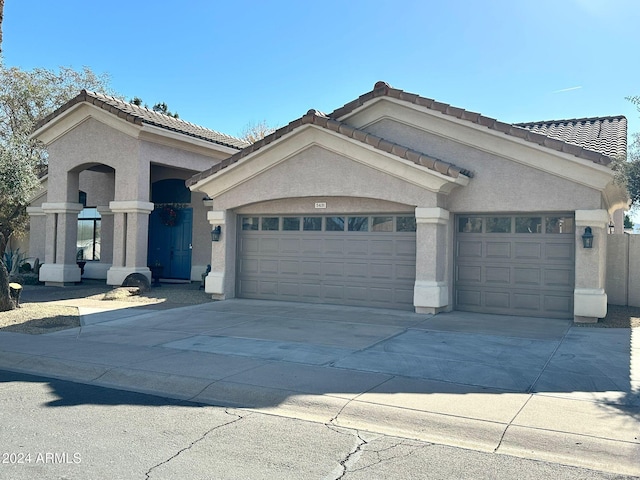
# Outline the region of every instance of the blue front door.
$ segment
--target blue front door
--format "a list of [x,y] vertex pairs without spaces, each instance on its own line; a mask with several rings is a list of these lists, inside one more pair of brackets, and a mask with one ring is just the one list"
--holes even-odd
[[193,212],[191,208],[179,209],[174,210],[177,214],[174,221],[166,216],[159,207],[150,214],[149,223],[148,265],[160,265],[164,266],[162,278],[183,279],[190,279],[191,265],[192,225]]

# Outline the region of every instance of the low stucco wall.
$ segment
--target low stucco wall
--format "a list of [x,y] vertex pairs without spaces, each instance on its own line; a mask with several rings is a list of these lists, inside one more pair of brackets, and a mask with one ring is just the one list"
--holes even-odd
[[640,307],[640,235],[613,234],[608,236],[607,247],[607,261],[606,290],[609,303],[615,305],[626,305]]

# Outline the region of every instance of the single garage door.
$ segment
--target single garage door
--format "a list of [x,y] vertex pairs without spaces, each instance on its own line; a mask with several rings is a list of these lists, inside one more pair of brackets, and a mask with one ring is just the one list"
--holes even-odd
[[574,217],[570,214],[536,214],[517,215],[460,215],[456,217],[455,309],[476,312],[566,318],[573,317],[573,301],[575,258]]
[[245,298],[266,299],[402,309],[413,309],[413,291],[415,279],[416,224],[413,216],[381,214],[377,215],[287,216],[243,216],[240,220],[237,278],[237,296]]

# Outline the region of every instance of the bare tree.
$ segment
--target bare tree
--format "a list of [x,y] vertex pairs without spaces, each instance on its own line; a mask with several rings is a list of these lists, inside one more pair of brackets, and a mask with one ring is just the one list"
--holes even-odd
[[277,129],[267,124],[266,119],[258,123],[251,122],[245,126],[239,137],[240,138],[249,142],[254,143],[259,140],[274,132]]

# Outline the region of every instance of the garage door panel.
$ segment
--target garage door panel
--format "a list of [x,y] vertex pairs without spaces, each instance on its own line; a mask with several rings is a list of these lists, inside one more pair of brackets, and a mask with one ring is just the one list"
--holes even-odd
[[410,282],[414,282],[415,276],[416,268],[414,264],[396,264],[395,271],[395,280]]
[[[394,264],[390,262],[386,263],[380,263],[376,262],[369,265],[370,269],[370,278],[376,280],[380,280],[389,281],[393,280],[393,268]],[[415,276],[415,266],[414,268],[414,278]]]
[[370,241],[370,253],[372,257],[388,257],[393,256],[395,247],[393,239],[377,239]]
[[345,241],[342,239],[325,239],[323,251],[323,255],[338,255],[343,256],[345,253]]
[[301,241],[301,251],[302,255],[309,256],[319,256],[323,254],[323,240],[320,238],[304,238],[304,243],[302,238],[296,240]]
[[484,302],[487,307],[492,308],[503,309],[507,309],[511,307],[510,295],[508,292],[492,291],[484,291]]
[[[511,269],[507,266],[502,267],[492,266],[486,266],[485,269],[485,282],[488,284],[509,284],[511,281]],[[482,280],[481,275],[478,281]]]
[[259,270],[261,274],[278,274],[278,261],[277,259],[275,260],[261,260],[260,263],[260,270]]
[[345,286],[345,299],[349,301],[366,302],[368,299],[368,295],[369,289],[363,286]]
[[239,248],[241,254],[248,253],[259,253],[259,238],[242,238],[240,245],[240,250]]
[[486,244],[486,257],[488,258],[507,259],[511,258],[511,244],[507,242],[489,241]]
[[540,268],[534,267],[516,267],[513,269],[514,275],[514,285],[517,286],[531,285],[532,286],[539,287],[541,283],[541,273]]
[[474,241],[459,241],[457,244],[457,254],[458,258],[466,258],[464,257],[473,258],[482,258],[482,242],[476,240]]
[[395,251],[395,257],[402,257],[411,258],[415,262],[416,249],[415,234],[411,239],[403,238],[398,239],[394,243],[394,248],[390,251]]
[[456,304],[461,307],[480,307],[482,304],[482,295],[480,291],[461,288],[456,290]]
[[344,275],[344,264],[341,262],[322,262],[320,264],[322,273],[324,277],[335,277],[342,278]]
[[515,241],[515,251],[514,260],[540,260],[542,257],[542,244],[538,242],[521,242]]
[[262,238],[259,243],[259,254],[279,254],[279,240],[276,238]]
[[459,283],[481,283],[482,279],[482,267],[477,265],[458,265],[456,268],[456,278]]
[[572,298],[565,296],[560,296],[548,294],[544,296],[545,310],[561,313],[570,316],[573,312],[573,303]]
[[298,255],[300,252],[300,240],[292,238],[282,238],[280,241],[280,252],[283,254],[294,255]]
[[300,275],[300,265],[299,261],[295,260],[280,260],[280,274],[285,275]]
[[571,244],[563,243],[565,244],[555,243],[548,243],[546,246],[546,259],[551,260],[560,260],[564,261],[573,262],[574,260],[574,252],[575,252],[573,243]]
[[278,282],[274,281],[270,281],[264,280],[259,282],[259,293],[263,295],[270,295],[277,294],[278,290]]
[[[512,230],[500,233],[485,233],[493,215],[473,215],[476,223],[473,231],[455,231],[456,255],[454,262],[455,309],[481,312],[570,318],[573,311],[573,296],[575,272],[575,241],[573,233],[548,233],[543,226],[537,233],[515,233],[517,222],[511,217]],[[548,214],[532,214],[532,216],[545,218]],[[560,214],[549,214],[550,219]],[[508,220],[508,216],[499,216]]]
[[356,240],[346,240],[346,254],[350,256],[368,256],[369,242],[365,239],[358,239]]
[[344,276],[349,279],[356,279],[354,280],[363,279],[367,279],[369,274],[368,269],[368,263],[353,263],[349,262],[344,264]]
[[574,274],[573,270],[567,268],[565,269],[546,269],[544,273],[544,285],[548,287],[553,286],[563,287],[567,289],[571,289],[573,285],[573,278]]
[[259,262],[257,259],[243,258],[239,263],[239,274],[243,275],[246,274],[254,274],[259,272]]
[[303,277],[322,277],[323,268],[331,268],[332,264],[330,263],[325,266],[323,264],[320,260],[308,261],[302,261],[302,273],[301,271]]
[[533,294],[525,293],[513,293],[513,308],[517,310],[535,311],[539,311],[541,307],[541,295],[537,293]]

